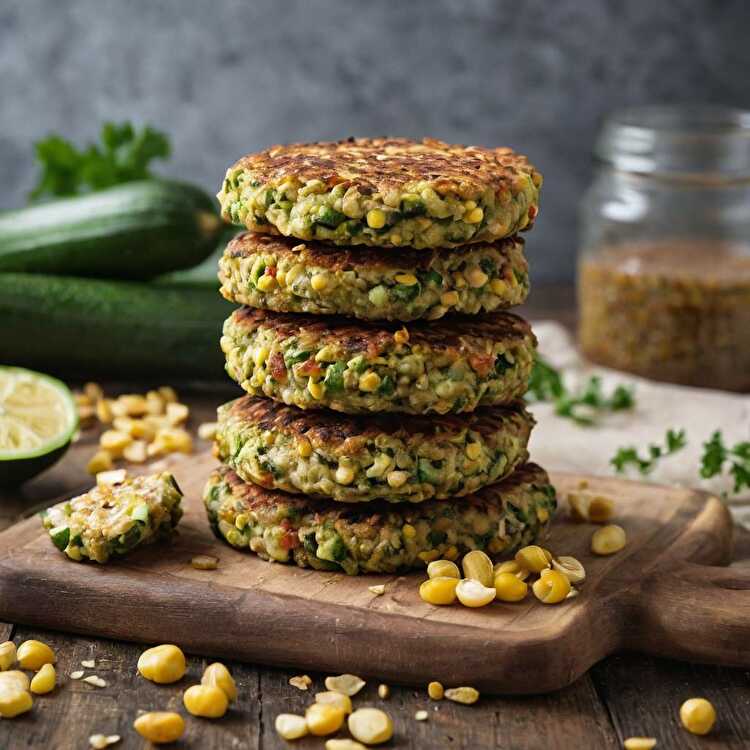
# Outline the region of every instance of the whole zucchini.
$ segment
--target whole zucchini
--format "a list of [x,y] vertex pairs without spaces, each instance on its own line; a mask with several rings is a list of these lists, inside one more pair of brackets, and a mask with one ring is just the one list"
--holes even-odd
[[201,190],[191,185],[163,180],[147,180],[128,183],[100,191],[16,210],[0,212],[0,272],[24,272],[124,279],[147,279],[164,272],[194,266],[212,252],[223,228],[212,199]]
[[52,373],[74,373],[87,377],[96,373],[119,377],[164,375],[222,380],[224,359],[219,346],[222,324],[233,308],[213,290],[164,288],[137,282],[97,280],[35,274],[0,274],[0,363],[29,366]]

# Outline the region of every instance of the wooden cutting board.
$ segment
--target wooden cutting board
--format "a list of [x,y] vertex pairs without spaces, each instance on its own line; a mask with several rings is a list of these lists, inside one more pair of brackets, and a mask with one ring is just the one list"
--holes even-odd
[[[0,534],[0,619],[72,632],[147,643],[174,642],[191,652],[287,667],[296,671],[350,672],[398,683],[423,684],[434,678],[448,685],[469,684],[490,692],[525,693],[552,691],[568,685],[604,656],[623,648],[697,661],[750,667],[750,572],[716,566],[730,562],[732,521],[720,501],[704,493],[612,479],[587,478],[590,488],[617,499],[617,521],[628,531],[628,547],[612,557],[596,558],[587,551],[593,526],[568,521],[564,499],[547,546],[557,553],[577,556],[589,573],[578,597],[556,606],[542,605],[531,596],[519,604],[495,603],[483,609],[430,606],[421,601],[416,590],[424,575],[350,577],[270,563],[228,547],[211,535],[200,501],[202,486],[215,460],[204,454],[178,463],[173,470],[186,495],[180,537],[168,547],[141,549],[128,559],[104,566],[69,562],[52,546],[34,517]],[[195,554],[213,554],[221,559],[217,571],[195,571],[188,562]],[[582,479],[581,475],[559,474],[553,477],[561,498]],[[374,596],[367,586],[385,582],[386,594]]]

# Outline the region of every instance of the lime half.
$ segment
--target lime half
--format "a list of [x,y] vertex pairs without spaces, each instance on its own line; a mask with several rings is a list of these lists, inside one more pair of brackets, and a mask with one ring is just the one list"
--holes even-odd
[[0,486],[15,486],[36,475],[56,462],[67,450],[78,423],[76,406],[70,390],[59,380],[37,372],[21,368],[0,366]]

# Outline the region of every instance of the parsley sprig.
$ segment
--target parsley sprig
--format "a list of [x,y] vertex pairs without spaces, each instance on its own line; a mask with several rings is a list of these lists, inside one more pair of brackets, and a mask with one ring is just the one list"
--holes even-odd
[[746,441],[740,442],[731,447],[726,446],[721,431],[717,430],[713,433],[708,441],[703,444],[703,453],[701,459],[700,475],[704,478],[711,478],[723,472],[725,464],[729,463],[729,473],[734,481],[733,491],[735,494],[746,488],[750,488],[750,442]]
[[41,172],[38,183],[29,196],[32,201],[44,197],[61,197],[99,190],[118,184],[135,180],[150,178],[149,164],[153,159],[169,157],[170,147],[167,135],[148,126],[137,130],[128,122],[118,124],[109,122],[103,125],[100,135],[101,144],[92,144],[80,150],[67,140],[55,134],[35,143],[36,156],[41,168]]
[[539,401],[553,402],[556,414],[583,426],[593,425],[602,413],[631,409],[635,403],[633,389],[619,384],[609,396],[604,392],[601,377],[591,376],[580,392],[572,392],[565,386],[560,372],[541,357],[537,355],[526,395],[528,401]]
[[632,446],[618,449],[615,455],[610,461],[617,473],[624,474],[627,468],[632,465],[644,476],[650,473],[661,459],[682,450],[687,444],[687,440],[685,430],[676,430],[670,429],[666,432],[664,446],[652,443],[647,446],[645,457],[641,457],[636,448]]

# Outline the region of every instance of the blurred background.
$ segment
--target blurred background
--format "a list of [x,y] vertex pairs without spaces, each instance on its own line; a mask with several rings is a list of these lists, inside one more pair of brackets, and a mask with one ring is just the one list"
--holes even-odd
[[577,202],[591,177],[593,140],[605,114],[626,104],[703,102],[749,108],[750,4],[743,0],[620,0],[495,2],[488,0],[412,0],[408,2],[290,1],[106,0],[4,0],[0,5],[0,174],[0,209],[22,206],[36,178],[32,142],[54,132],[81,144],[95,139],[103,120],[150,123],[171,136],[173,155],[160,173],[192,181],[215,193],[226,167],[242,154],[279,142],[387,134],[418,137],[429,135],[456,142],[487,145],[509,145],[529,155],[546,177],[543,207],[529,246],[536,281],[571,281],[575,273]]

